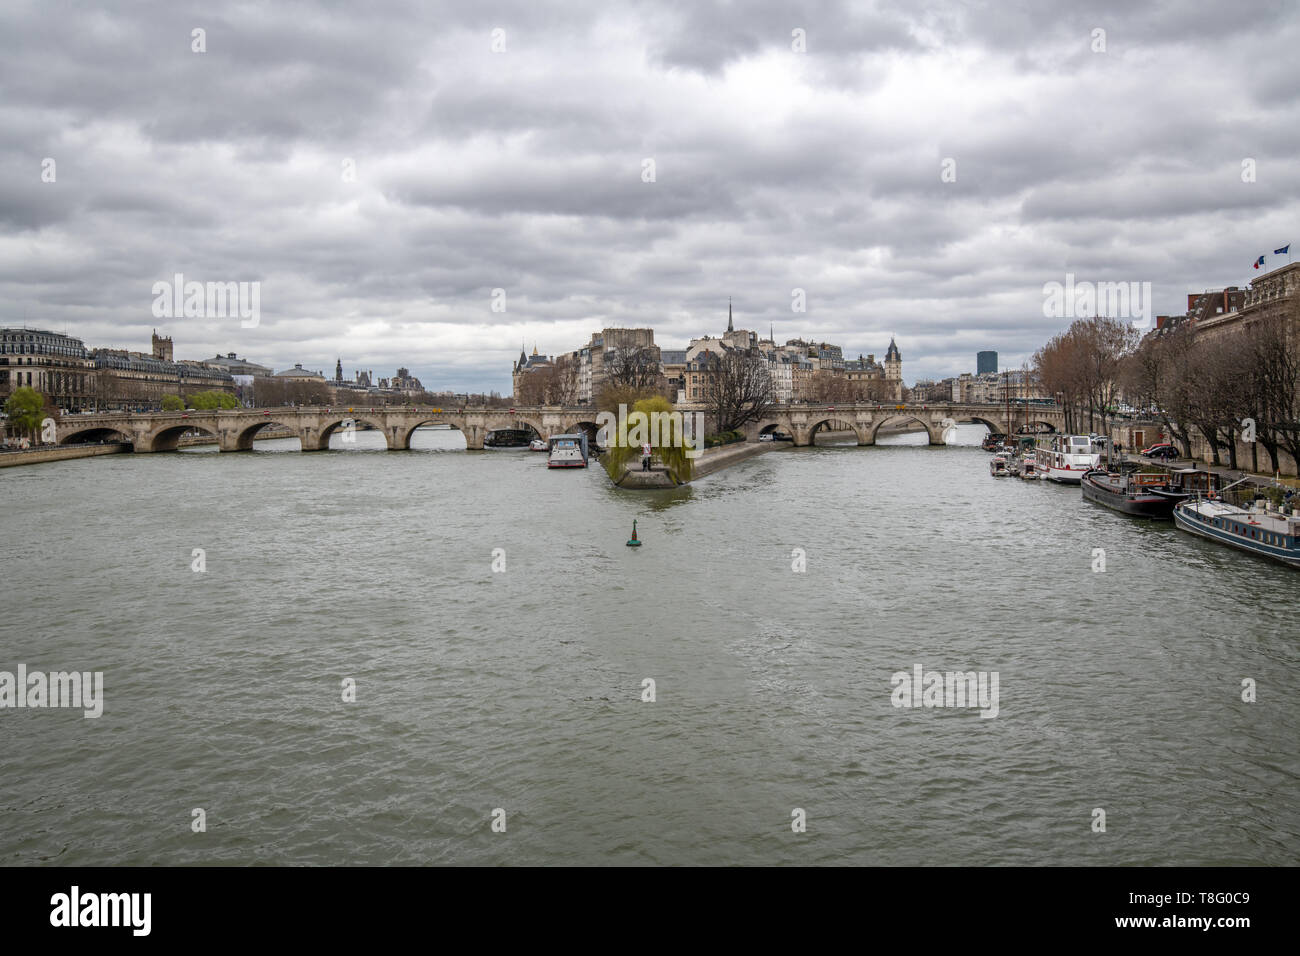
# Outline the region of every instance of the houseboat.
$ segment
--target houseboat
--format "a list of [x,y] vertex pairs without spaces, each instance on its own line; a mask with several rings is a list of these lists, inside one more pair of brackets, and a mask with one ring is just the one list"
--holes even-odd
[[1090,437],[1085,435],[1052,435],[1039,441],[1035,451],[1037,469],[1042,477],[1061,483],[1079,484],[1084,473],[1099,467],[1101,457]]
[[991,476],[996,477],[1005,477],[1010,474],[1008,457],[1000,453],[994,456],[990,461],[989,468]]
[[1128,515],[1163,520],[1171,519],[1176,499],[1168,495],[1157,494],[1155,489],[1165,489],[1170,477],[1162,473],[1117,473],[1095,468],[1085,473],[1080,481],[1083,498]]
[[1300,568],[1300,517],[1293,512],[1285,513],[1273,509],[1260,499],[1249,508],[1236,507],[1218,499],[1194,497],[1174,504],[1173,514],[1176,526],[1186,531],[1222,544],[1278,561],[1294,568]]
[[586,434],[564,434],[550,437],[548,441],[549,449],[548,468],[588,467],[588,440]]

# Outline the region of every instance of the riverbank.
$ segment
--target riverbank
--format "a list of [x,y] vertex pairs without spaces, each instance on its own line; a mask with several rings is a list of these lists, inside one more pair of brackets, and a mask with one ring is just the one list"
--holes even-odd
[[128,443],[121,442],[80,444],[64,446],[48,446],[22,450],[0,452],[0,468],[106,455],[127,452],[130,447]]
[[[773,450],[792,447],[792,442],[742,442],[705,450],[701,457],[695,460],[692,482],[742,461]],[[614,483],[621,488],[631,490],[656,490],[669,489],[687,483],[679,481],[662,466],[648,471],[639,470],[639,462],[627,470],[620,481]]]

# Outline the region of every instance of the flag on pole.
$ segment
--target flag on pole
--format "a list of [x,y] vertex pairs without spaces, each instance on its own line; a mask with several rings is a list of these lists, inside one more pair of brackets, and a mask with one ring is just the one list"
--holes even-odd
[[1280,248],[1274,250],[1275,255],[1289,254],[1289,242],[1288,244]]
[[1258,270],[1264,264],[1266,256],[1262,255],[1254,262],[1253,267]]

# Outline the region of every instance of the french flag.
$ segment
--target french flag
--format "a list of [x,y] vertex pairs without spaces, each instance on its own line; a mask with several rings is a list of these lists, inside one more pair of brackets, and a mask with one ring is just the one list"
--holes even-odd
[[1258,270],[1264,264],[1266,256],[1262,255],[1254,262],[1253,267]]

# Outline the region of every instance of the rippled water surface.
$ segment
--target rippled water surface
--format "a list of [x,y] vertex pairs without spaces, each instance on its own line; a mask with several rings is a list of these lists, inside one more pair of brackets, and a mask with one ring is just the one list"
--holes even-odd
[[[547,472],[543,456],[521,451],[464,452],[458,433],[422,430],[411,453],[387,453],[375,433],[326,453],[299,454],[296,441],[260,442],[256,452],[117,456],[0,470],[5,609],[0,618],[0,669],[104,671],[104,716],[85,720],[79,710],[0,710],[0,862],[9,864],[408,863],[1295,864],[1300,857],[1297,573],[1082,501],[1077,489],[992,479],[978,447],[927,448],[911,434],[877,446],[777,450],[670,493],[616,491],[601,472]],[[893,707],[891,674],[923,668],[999,672],[1000,712]],[[1258,703],[1241,701],[1243,678],[1258,682]],[[207,832],[191,832],[192,809],[206,810]],[[791,832],[792,809],[806,811],[807,833]],[[1106,810],[1106,833],[1092,833],[1093,808]],[[491,832],[493,809],[505,809],[506,833]],[[205,549],[206,572],[191,571],[193,548]],[[656,701],[642,702],[643,679],[655,680]],[[341,700],[346,678],[356,681],[356,703]],[[806,573],[791,570],[795,548],[806,554]],[[625,547],[635,517],[643,548]],[[1092,571],[1096,548],[1105,549],[1106,573]],[[493,550],[503,548],[505,571],[493,573]]]

